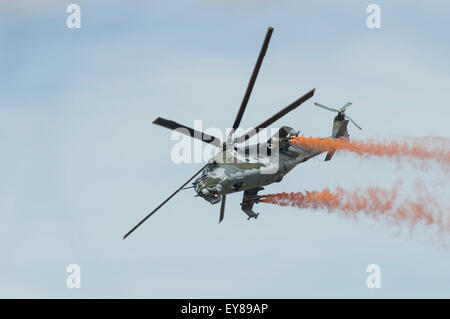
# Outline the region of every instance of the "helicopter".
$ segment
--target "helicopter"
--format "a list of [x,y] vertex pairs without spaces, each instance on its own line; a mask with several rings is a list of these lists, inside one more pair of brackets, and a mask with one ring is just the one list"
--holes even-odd
[[[123,236],[124,240],[179,192],[188,188],[193,188],[196,193],[195,197],[200,197],[212,204],[221,203],[219,218],[219,224],[224,219],[226,199],[227,195],[232,193],[243,192],[243,198],[241,204],[241,210],[247,215],[248,220],[257,218],[259,214],[253,211],[253,205],[259,203],[263,196],[258,194],[265,186],[282,181],[283,177],[299,164],[319,155],[325,151],[311,149],[289,143],[292,138],[299,136],[300,132],[288,126],[282,126],[266,142],[238,147],[240,144],[244,143],[311,98],[315,92],[314,88],[254,128],[239,136],[234,135],[240,124],[269,44],[274,28],[269,26],[243,98],[231,129],[225,141],[222,142],[219,138],[196,130],[176,122],[159,117],[154,120],[154,124],[173,130],[217,147],[220,151],[214,156],[191,177],[159,205]],[[331,138],[349,138],[347,127],[349,120],[360,129],[362,128],[344,113],[352,103],[348,103],[339,109],[328,107],[315,102],[316,106],[337,113],[334,119]],[[330,161],[336,150],[328,150],[325,161]],[[186,187],[193,179],[194,181],[190,187]]]

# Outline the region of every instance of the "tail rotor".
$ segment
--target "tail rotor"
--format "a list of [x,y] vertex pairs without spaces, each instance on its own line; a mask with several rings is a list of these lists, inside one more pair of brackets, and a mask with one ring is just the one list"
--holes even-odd
[[328,107],[316,102],[314,104],[319,107],[320,107],[329,111],[336,112],[339,114],[337,115],[341,115],[343,116],[354,124],[358,129],[362,130],[362,128],[352,119],[349,116],[345,114],[346,109],[353,103],[349,102],[343,106],[339,109]]

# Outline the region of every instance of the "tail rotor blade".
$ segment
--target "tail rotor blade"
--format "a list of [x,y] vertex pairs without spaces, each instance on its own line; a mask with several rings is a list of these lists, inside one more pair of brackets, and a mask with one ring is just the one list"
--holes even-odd
[[333,112],[338,112],[339,114],[340,110],[333,108],[328,107],[316,102],[313,104],[317,106]]
[[224,218],[225,208],[226,199],[226,195],[222,195],[222,198],[220,212],[219,223],[221,223]]
[[341,112],[345,112],[346,108],[350,106],[351,105],[353,104],[350,102],[349,102],[343,106],[340,110]]
[[353,120],[347,115],[344,116],[353,123],[358,129],[362,130],[362,128]]

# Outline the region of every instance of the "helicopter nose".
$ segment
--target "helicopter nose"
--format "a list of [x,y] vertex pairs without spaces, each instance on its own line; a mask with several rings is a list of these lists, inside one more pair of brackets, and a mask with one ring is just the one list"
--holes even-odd
[[200,177],[193,182],[194,190],[198,193],[196,194],[202,195],[204,190],[206,189],[203,181]]

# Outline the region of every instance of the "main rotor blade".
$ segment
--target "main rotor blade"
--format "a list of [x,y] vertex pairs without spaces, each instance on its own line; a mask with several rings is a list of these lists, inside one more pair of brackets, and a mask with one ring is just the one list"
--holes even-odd
[[274,115],[245,134],[236,139],[236,143],[241,143],[247,140],[256,134],[261,130],[269,126],[288,113],[296,108],[309,99],[314,95],[315,89],[313,89],[298,99],[275,114]]
[[268,47],[271,36],[273,31],[273,27],[269,27],[266,34],[265,38],[255,65],[250,79],[245,93],[238,112],[235,119],[234,123],[232,127],[233,131],[239,127],[241,120],[247,105],[254,85],[262,63]]
[[206,164],[181,186],[165,200],[157,207],[144,218],[135,226],[127,233],[124,235],[123,239],[125,239],[133,232],[151,216],[159,209],[165,204],[181,190],[193,179],[205,168],[207,164]]
[[313,104],[317,106],[333,112],[339,112],[337,113],[341,112],[337,109],[328,107],[316,102]]
[[222,198],[220,212],[219,223],[221,223],[221,222],[224,218],[225,209],[226,195],[224,195],[226,194],[222,195]]
[[219,138],[204,133],[193,129],[186,126],[173,121],[159,117],[152,122],[155,124],[172,130],[176,130],[181,133],[213,145],[217,147],[222,147],[222,143]]

